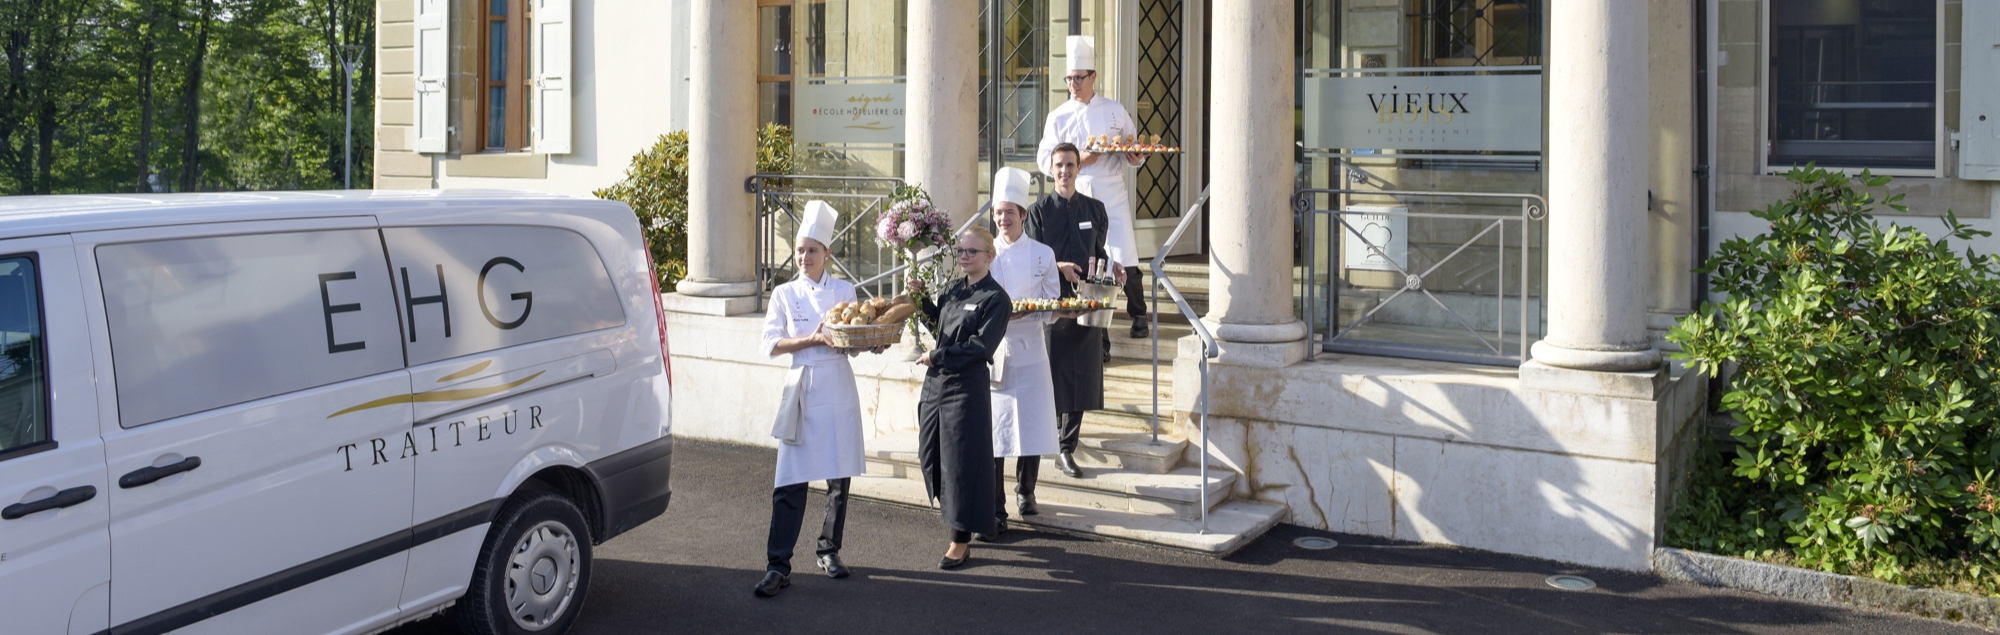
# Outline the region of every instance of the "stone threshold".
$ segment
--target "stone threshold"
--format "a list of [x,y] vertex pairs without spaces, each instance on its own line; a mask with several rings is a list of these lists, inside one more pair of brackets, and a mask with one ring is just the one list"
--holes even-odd
[[1712,587],[1727,588],[1816,603],[1848,606],[1969,624],[1989,629],[2000,629],[2000,599],[1936,589],[1898,585],[1868,578],[1836,574],[1661,546],[1653,551],[1653,569],[1662,578]]
[[[1253,501],[1229,500],[1211,509],[1208,532],[1202,533],[1199,521],[1045,501],[1037,502],[1041,512],[1034,516],[1009,518],[1009,523],[1016,532],[1023,526],[1071,535],[1156,547],[1216,557],[1225,557],[1250,544],[1280,522],[1284,515],[1284,507]],[[935,510],[928,499],[921,481],[887,476],[864,475],[853,478],[850,491],[854,497],[923,510]],[[811,486],[817,491],[823,491],[823,485],[816,483]]]

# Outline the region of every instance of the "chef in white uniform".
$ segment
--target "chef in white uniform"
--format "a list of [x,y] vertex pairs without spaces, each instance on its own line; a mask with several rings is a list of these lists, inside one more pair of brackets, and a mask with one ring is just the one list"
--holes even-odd
[[809,201],[795,240],[795,252],[799,276],[773,290],[763,328],[761,347],[766,356],[790,355],[791,369],[772,434],[779,440],[767,553],[767,574],[753,590],[760,597],[771,597],[789,585],[790,562],[805,514],[809,481],[827,482],[826,507],[816,552],[818,565],[833,579],[849,575],[839,558],[851,477],[864,473],[863,425],[856,384],[848,358],[859,351],[837,351],[821,327],[824,316],[838,303],[856,301],[854,286],[826,271],[838,215],[827,202]]
[[[1081,149],[1091,147],[1089,138],[1105,134],[1117,139],[1140,134],[1139,128],[1125,107],[1117,101],[1096,92],[1097,79],[1093,37],[1068,36],[1068,71],[1063,78],[1072,97],[1048,115],[1038,148],[1037,163],[1043,172],[1054,177],[1050,158],[1057,144],[1068,142]],[[1103,203],[1108,217],[1105,251],[1112,261],[1126,270],[1127,311],[1133,322],[1131,337],[1149,336],[1140,274],[1130,190],[1126,177],[1130,167],[1143,164],[1144,155],[1132,153],[1101,153],[1081,152],[1081,168],[1077,177],[1077,191]]]
[[[1013,317],[1008,324],[1007,334],[993,360],[991,401],[998,531],[1006,530],[1004,467],[1005,457],[1016,457],[1017,509],[1022,516],[1038,514],[1034,493],[1041,456],[1058,452],[1057,419],[1050,366],[1043,334],[1050,313],[1032,313]],[[994,175],[993,218],[1001,233],[995,239],[996,256],[990,272],[1012,300],[1060,298],[1059,274],[1053,249],[1025,235],[1027,209],[1034,203],[1028,172],[1008,166]]]

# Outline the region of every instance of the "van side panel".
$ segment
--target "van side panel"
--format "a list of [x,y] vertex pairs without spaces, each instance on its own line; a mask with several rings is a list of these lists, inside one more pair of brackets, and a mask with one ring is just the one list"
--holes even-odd
[[[408,372],[394,369],[296,390],[290,384],[246,381],[261,392],[173,396],[172,407],[128,402],[152,394],[111,388],[132,411],[169,413],[163,420],[110,428],[104,442],[111,480],[112,626],[119,632],[254,632],[279,623],[292,632],[342,632],[395,617],[409,547],[415,450]],[[103,306],[112,294],[123,315],[117,323],[90,316],[113,360],[123,360],[138,347],[152,376],[227,374],[214,369],[290,364],[368,372],[375,367],[345,365],[336,358],[391,353],[401,365],[392,293],[371,220],[359,233],[352,218],[275,223],[189,226],[78,236],[79,249],[91,249],[86,293]],[[208,333],[215,346],[185,349],[146,338],[170,325],[166,332]],[[181,243],[166,251],[129,250],[107,259],[96,248],[105,241],[118,245]],[[270,342],[286,342],[289,359],[269,360]],[[110,385],[134,376],[113,370],[98,377]],[[232,259],[246,250],[274,258]],[[170,414],[191,404],[205,409],[181,415]],[[232,327],[244,336],[234,342],[225,336]],[[160,468],[191,468],[161,476]]]

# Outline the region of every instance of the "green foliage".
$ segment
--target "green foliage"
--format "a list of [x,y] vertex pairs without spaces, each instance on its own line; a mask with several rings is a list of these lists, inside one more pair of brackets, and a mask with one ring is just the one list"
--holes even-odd
[[1864,172],[1857,179],[1809,166],[1788,173],[1794,193],[1755,215],[1772,224],[1765,235],[1728,240],[1704,269],[1728,300],[1685,318],[1667,336],[1701,372],[1714,376],[1734,366],[1722,405],[1744,423],[1730,433],[1740,445],[1728,465],[1718,456],[1697,463],[1690,489],[1666,530],[1669,544],[1739,555],[1786,553],[1802,566],[1905,582],[1916,564],[1958,560],[1971,576],[1991,580],[2000,561],[2000,505],[1996,505],[1994,472],[2000,465],[2000,436],[1994,432],[2000,387],[1993,358],[2000,346],[2000,258],[1953,250],[1950,243],[1986,235],[1946,215],[1947,239],[1935,242],[1915,229],[1877,223],[1871,212],[1879,205],[1902,211],[1899,194],[1878,202],[1868,191],[1890,180]]
[[0,2],[0,167],[0,194],[21,194],[338,188],[342,185],[345,93],[337,50],[352,45],[361,56],[353,81],[353,186],[371,186],[374,130],[376,0],[63,0],[60,2]]
[[[670,289],[686,275],[688,252],[688,135],[686,131],[674,131],[664,135],[650,148],[634,156],[623,180],[616,184],[592,192],[598,198],[623,201],[630,206],[638,217],[654,261],[662,290]],[[769,174],[793,174],[795,169],[791,129],[769,123],[757,131],[757,172]]]

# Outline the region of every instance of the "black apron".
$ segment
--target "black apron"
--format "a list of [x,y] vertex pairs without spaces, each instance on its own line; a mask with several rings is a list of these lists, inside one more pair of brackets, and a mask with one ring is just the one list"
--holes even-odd
[[998,485],[994,480],[990,392],[988,363],[1005,336],[1012,303],[1003,288],[990,275],[969,286],[962,277],[950,283],[934,301],[926,299],[922,310],[939,324],[936,346],[929,354],[930,366],[925,375],[919,406],[919,463],[930,498],[938,500],[945,523],[955,531],[988,534],[994,533],[996,514],[994,494]]
[[[1061,413],[1080,412],[1101,409],[1103,405],[1103,380],[1104,328],[1079,325],[1075,319],[1057,319],[1045,327],[1045,343],[1048,351],[1056,410]],[[1108,215],[1102,203],[1079,193],[1066,200],[1052,192],[1036,202],[1027,216],[1026,235],[1049,246],[1058,260],[1088,267],[1091,259],[1107,260],[1106,249]],[[1065,278],[1060,281],[1062,298],[1075,297],[1074,285]]]

